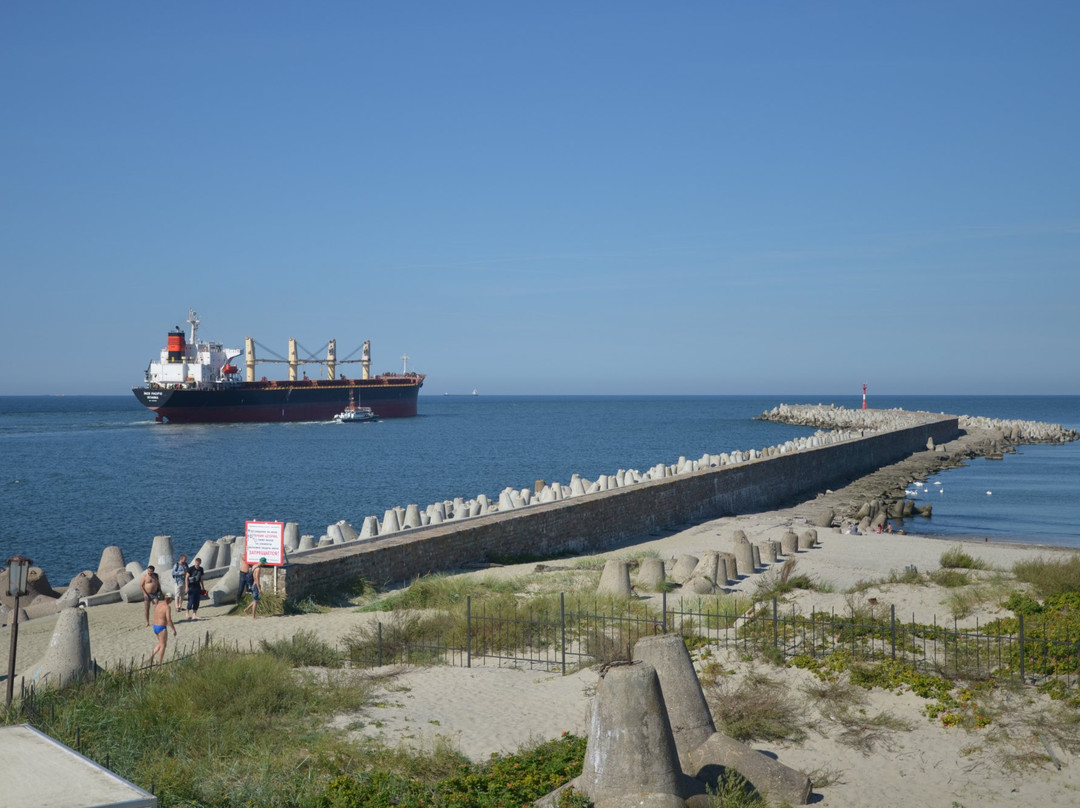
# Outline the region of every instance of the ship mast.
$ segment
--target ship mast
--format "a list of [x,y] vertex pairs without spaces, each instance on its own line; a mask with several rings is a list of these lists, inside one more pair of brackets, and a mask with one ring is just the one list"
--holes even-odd
[[194,309],[189,309],[189,316],[187,320],[191,327],[191,333],[190,344],[197,348],[197,331],[200,321]]

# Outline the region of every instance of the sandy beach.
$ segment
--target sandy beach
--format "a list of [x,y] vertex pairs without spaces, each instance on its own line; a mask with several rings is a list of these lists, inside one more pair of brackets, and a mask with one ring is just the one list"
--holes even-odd
[[[806,699],[807,736],[798,743],[752,744],[825,783],[815,788],[815,802],[832,806],[943,805],[1074,805],[1080,797],[1080,759],[1050,740],[1055,765],[1035,728],[1041,712],[1053,705],[1031,687],[1020,691],[1000,689],[1000,718],[988,729],[946,728],[919,712],[925,702],[912,695],[869,690],[858,709],[867,716],[888,715],[896,728],[881,730],[867,750],[845,742],[843,724]],[[407,744],[423,748],[445,741],[476,760],[566,732],[585,734],[598,672],[586,669],[564,677],[546,672],[483,664],[470,668],[444,666],[401,670],[387,680],[374,706],[359,715],[338,716],[335,727],[393,745]],[[846,594],[856,583],[879,580],[912,564],[922,571],[937,570],[942,552],[958,544],[912,535],[850,535],[819,528],[819,547],[797,554],[797,568],[833,591],[802,591],[794,601],[797,609],[844,609],[850,597],[871,599],[885,608],[895,604],[898,615],[922,622],[950,620],[946,590],[933,585],[880,584],[853,595]],[[248,647],[307,630],[334,644],[356,626],[380,617],[345,606],[324,613],[252,619],[228,614],[230,607],[203,606],[199,622],[178,621],[178,637],[170,639],[170,653],[206,639]],[[650,552],[670,561],[685,553],[730,549],[732,532],[740,528],[755,542],[805,527],[811,502],[789,509],[717,519],[601,554],[597,558],[625,558]],[[153,644],[153,633],[144,625],[141,604],[112,604],[88,609],[92,655],[102,664],[146,658]],[[1008,571],[1017,560],[1035,557],[1068,557],[1075,551],[1039,546],[968,541],[963,549],[995,570]],[[734,682],[750,674],[776,680],[797,699],[813,676],[810,672],[740,660],[733,655],[722,659]],[[18,670],[25,670],[45,652],[56,618],[44,618],[20,625]],[[535,563],[460,573],[472,577],[518,577],[533,573]],[[992,599],[958,622],[965,626],[1000,615]],[[742,578],[732,590],[751,593],[764,572]],[[546,565],[572,567],[581,558]],[[8,629],[0,633],[0,647],[7,647]]]

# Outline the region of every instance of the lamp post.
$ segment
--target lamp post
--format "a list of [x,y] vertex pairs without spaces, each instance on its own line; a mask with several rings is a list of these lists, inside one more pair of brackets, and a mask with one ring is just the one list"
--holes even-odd
[[32,561],[26,557],[16,556],[8,559],[9,592],[14,598],[14,604],[6,695],[6,707],[10,708],[13,696],[13,690],[16,656],[19,614],[19,599],[28,593],[28,574]]

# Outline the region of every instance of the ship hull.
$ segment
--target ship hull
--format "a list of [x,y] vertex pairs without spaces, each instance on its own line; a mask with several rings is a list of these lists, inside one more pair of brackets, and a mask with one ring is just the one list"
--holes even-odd
[[132,391],[140,402],[157,415],[157,420],[172,423],[253,423],[311,421],[330,421],[352,401],[355,405],[370,407],[379,418],[409,417],[417,415],[417,399],[423,376],[378,377],[369,380],[347,379],[328,381],[307,380],[294,382],[245,382],[206,389],[170,389],[166,387],[135,387]]

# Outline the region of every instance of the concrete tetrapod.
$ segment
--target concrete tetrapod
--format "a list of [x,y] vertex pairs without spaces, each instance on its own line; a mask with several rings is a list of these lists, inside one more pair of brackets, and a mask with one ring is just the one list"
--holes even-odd
[[60,612],[47,651],[40,661],[26,670],[14,684],[16,692],[20,692],[23,686],[50,687],[59,687],[92,674],[94,665],[91,655],[87,610],[82,607],[64,609]]
[[657,592],[662,590],[665,582],[665,569],[663,560],[656,557],[645,557],[641,561],[637,577],[638,586],[645,590]]
[[761,794],[793,804],[807,804],[812,788],[811,781],[805,774],[782,764],[770,757],[716,731],[709,709],[684,641],[678,633],[641,638],[634,646],[633,658],[647,663],[655,669],[664,697],[680,763],[684,772],[691,776],[701,778],[713,767],[719,766],[737,771]]
[[678,558],[672,570],[671,575],[672,580],[681,585],[687,581],[691,576],[699,561],[698,557],[687,554],[684,554]]
[[740,541],[737,540],[733,542],[733,554],[735,555],[737,566],[737,570],[744,575],[752,575],[755,570],[753,555],[753,548],[749,541],[745,538]]
[[148,566],[153,565],[161,578],[166,578],[176,559],[170,535],[157,535],[153,539]]
[[110,579],[115,577],[115,572],[124,568],[125,564],[122,549],[118,546],[113,545],[104,548],[99,563],[97,571],[97,576],[103,581]]
[[628,561],[614,559],[608,559],[605,563],[597,589],[597,594],[608,594],[621,597],[630,597],[632,593],[630,582]]
[[285,548],[287,552],[295,552],[299,546],[299,524],[296,522],[287,522],[285,526],[283,539]]
[[240,579],[239,566],[230,566],[208,593],[210,602],[215,606],[238,602],[238,597]]
[[[202,567],[208,570],[217,568],[219,561],[220,546],[218,541],[212,540],[205,540],[202,545],[198,553],[194,556],[188,556],[188,564],[193,563],[195,557],[200,558]],[[168,577],[172,578],[170,569]]]
[[705,792],[702,784],[696,784],[682,774],[661,688],[655,671],[650,664],[636,663],[612,665],[599,682],[591,717],[582,774],[575,781],[575,788],[592,800],[596,808],[635,806],[662,808],[684,806],[688,797]]

